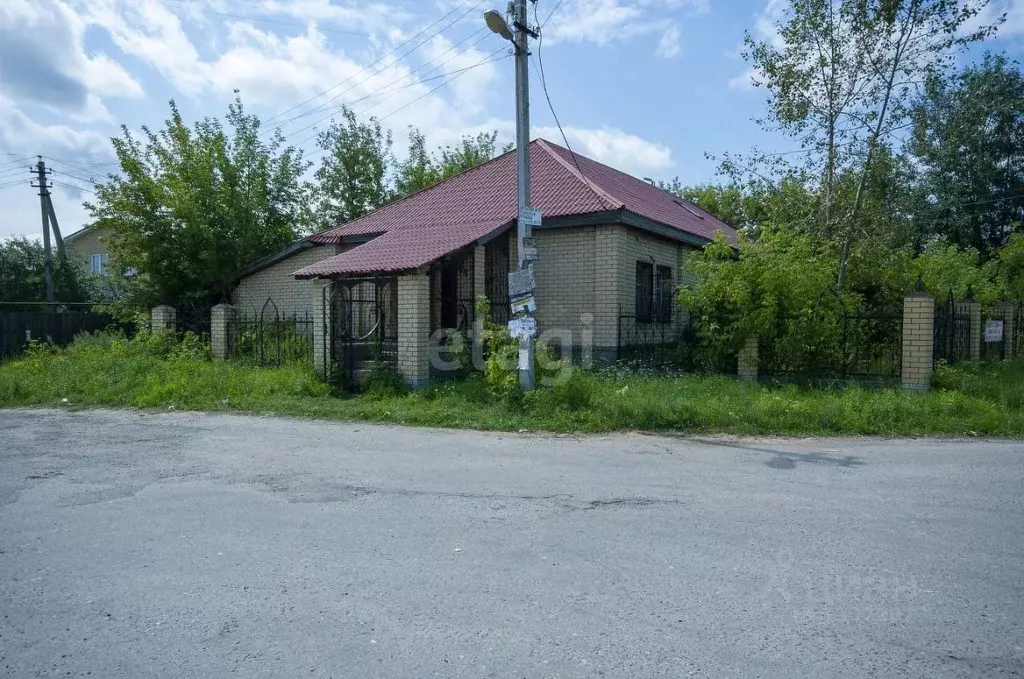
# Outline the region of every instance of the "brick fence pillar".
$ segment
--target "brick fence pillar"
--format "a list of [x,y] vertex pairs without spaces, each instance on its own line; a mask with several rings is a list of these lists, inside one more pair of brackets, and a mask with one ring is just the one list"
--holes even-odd
[[421,273],[398,276],[398,369],[408,383],[414,386],[425,384],[429,379],[430,291],[429,276]]
[[1003,333],[1004,358],[1008,360],[1014,358],[1014,341],[1016,317],[1015,318],[1016,307],[1016,303],[1012,302],[1004,301],[996,304],[996,315],[1001,316],[1003,320]]
[[222,361],[231,357],[234,352],[234,341],[236,337],[237,311],[232,305],[221,303],[213,307],[211,311],[211,352],[214,360]]
[[902,343],[902,370],[901,381],[903,389],[921,391],[930,389],[933,368],[934,334],[934,297],[924,292],[915,292],[904,297]]
[[738,368],[737,373],[740,380],[756,380],[758,376],[759,350],[759,337],[755,335],[747,338],[739,353],[738,360]]
[[331,324],[332,302],[331,297],[332,283],[328,283],[322,287],[318,288],[313,297],[313,333],[312,337],[313,351],[313,366],[316,373],[323,380],[330,378],[332,353],[331,348]]
[[969,318],[969,355],[971,362],[976,363],[980,361],[981,344],[983,340],[983,333],[981,307],[981,303],[969,296],[968,298],[956,304],[957,313],[965,315]]
[[150,332],[157,333],[168,329],[174,330],[176,326],[176,309],[168,305],[159,305],[151,309],[150,320]]

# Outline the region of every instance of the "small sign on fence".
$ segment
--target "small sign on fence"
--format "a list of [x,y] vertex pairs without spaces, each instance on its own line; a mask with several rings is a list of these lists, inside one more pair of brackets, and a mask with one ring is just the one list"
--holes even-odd
[[984,341],[987,343],[995,343],[1003,341],[1004,331],[1004,321],[1000,319],[992,319],[986,321],[984,329]]

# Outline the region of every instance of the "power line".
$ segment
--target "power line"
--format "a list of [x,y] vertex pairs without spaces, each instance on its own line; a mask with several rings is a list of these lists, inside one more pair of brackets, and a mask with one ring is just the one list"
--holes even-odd
[[[293,106],[266,120],[265,125],[297,109],[310,103],[343,85],[350,80],[376,65],[414,40],[434,26],[440,23],[473,0],[464,0],[464,2],[408,39],[380,57],[375,61],[349,76],[310,98]],[[446,29],[442,29],[433,35],[436,35]],[[480,1],[476,6],[484,3]],[[410,50],[404,57],[414,50]]]
[[[308,24],[304,24],[257,17],[250,15],[243,15],[228,13],[205,9],[195,8],[201,13],[211,15],[248,21],[300,28],[308,28]],[[318,25],[317,30],[321,32],[343,34],[367,37],[371,37],[372,33],[339,29],[324,28]],[[187,2],[183,0],[169,0],[184,5],[194,5],[194,3]]]
[[[603,205],[605,201],[594,188],[580,166],[575,152],[573,151],[556,113],[549,95],[543,63],[542,56],[542,51],[543,31],[538,31],[536,62],[538,66],[541,79],[542,88],[549,108],[557,127],[576,168],[584,182],[593,194],[598,200],[599,204]],[[537,3],[534,1],[534,12],[535,22],[539,22],[537,11]]]
[[[385,65],[373,74],[369,75],[326,101],[281,123],[281,125],[286,125],[295,120],[326,109],[330,102],[337,100],[372,78],[384,72],[389,66]],[[455,19],[443,28],[426,38],[400,57],[403,58],[408,56],[438,35],[460,21],[467,15],[486,0],[480,0],[477,4]],[[413,71],[417,71],[437,59],[440,55],[434,59],[429,60]],[[462,41],[468,40],[471,35]]]
[[[60,176],[65,176],[73,178],[94,185],[98,183],[94,178],[86,178],[61,170],[59,173]],[[56,171],[55,174],[59,174]]]
[[[496,53],[504,51],[504,47],[493,53],[487,58],[468,67],[440,76],[447,79],[428,91],[378,119],[378,121],[383,121],[393,116],[399,112],[454,81],[462,75],[467,72],[483,65],[505,59],[509,57],[507,54],[497,58],[492,58]],[[322,149],[315,152],[308,157],[312,158],[324,154],[328,150]],[[312,138],[308,138],[301,143],[303,143]]]
[[[405,85],[392,89],[384,88],[375,92],[371,93],[335,108],[327,115],[302,128],[291,132],[290,135],[296,135],[312,128],[330,118],[346,106],[350,106],[359,102],[386,94],[388,96],[359,113],[362,115],[390,99],[398,92],[409,88],[472,69],[481,64],[475,64],[469,67],[427,78],[421,78]],[[456,58],[457,54],[428,71],[426,75],[435,71]],[[297,143],[299,146],[317,135],[315,134]],[[392,82],[394,84],[401,81],[411,73]],[[476,42],[474,46],[490,35],[488,34]],[[491,56],[503,50],[498,50],[488,55]]]
[[27,178],[23,180],[21,179],[10,181],[4,183],[0,183],[0,189],[32,181]]
[[53,179],[53,184],[58,185],[63,187],[97,195],[95,191],[76,185],[68,183],[63,182]]

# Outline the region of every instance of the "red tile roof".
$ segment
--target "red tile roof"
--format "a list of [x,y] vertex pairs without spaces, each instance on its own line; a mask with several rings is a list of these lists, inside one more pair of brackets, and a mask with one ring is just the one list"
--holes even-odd
[[[312,237],[310,241],[322,244],[342,242],[346,237],[379,234],[368,242],[294,272],[300,278],[359,275],[415,269],[474,242],[514,221],[517,211],[515,152],[509,152],[449,179],[387,205],[356,220]],[[735,230],[691,203],[679,199],[643,181],[577,154],[581,175],[568,150],[542,139],[530,143],[532,189],[531,204],[540,209],[545,219],[622,209],[702,239],[711,239],[717,230],[734,239]]]

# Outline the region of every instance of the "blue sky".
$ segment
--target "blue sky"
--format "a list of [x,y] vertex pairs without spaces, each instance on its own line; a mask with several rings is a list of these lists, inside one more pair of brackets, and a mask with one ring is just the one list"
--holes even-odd
[[[223,114],[237,87],[249,109],[269,118],[309,99],[315,100],[276,119],[275,124],[322,107],[282,126],[292,143],[306,140],[316,129],[302,130],[347,101],[359,113],[378,116],[395,132],[397,153],[404,152],[407,125],[417,125],[434,145],[456,141],[464,134],[497,129],[503,141],[514,137],[512,59],[485,60],[504,56],[502,39],[482,29],[482,11],[502,2],[469,0],[412,1],[339,0],[3,0],[0,15],[0,235],[39,235],[39,204],[25,167],[42,153],[55,172],[54,203],[65,235],[79,228],[88,217],[80,205],[89,179],[110,169],[110,138],[120,127],[159,126],[167,114],[167,99],[175,98],[187,120]],[[695,183],[714,179],[715,165],[704,152],[744,151],[757,144],[767,151],[786,151],[793,144],[762,133],[750,119],[763,111],[764,94],[750,88],[740,50],[744,30],[763,35],[785,0],[539,0],[537,11],[545,23],[542,56],[554,106],[575,150],[639,176]],[[993,0],[993,12],[1009,13],[1003,31],[987,47],[1024,58],[1024,0]],[[535,62],[531,64],[533,134],[562,143],[544,99]]]

